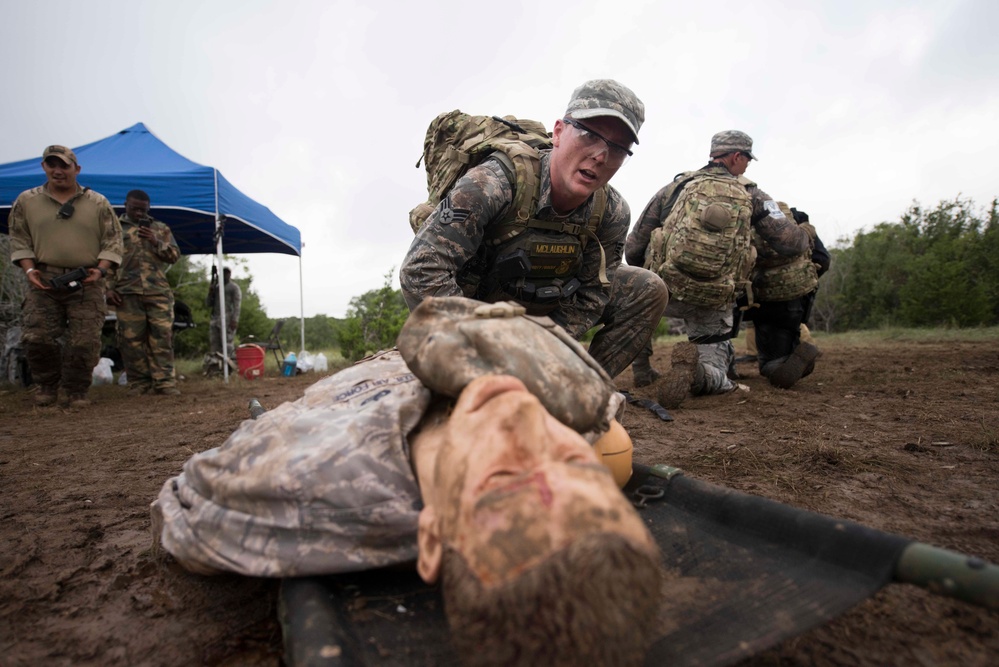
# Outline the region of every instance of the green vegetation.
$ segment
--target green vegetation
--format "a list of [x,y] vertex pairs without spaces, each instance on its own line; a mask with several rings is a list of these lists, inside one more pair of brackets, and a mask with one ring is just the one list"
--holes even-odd
[[927,211],[915,201],[896,223],[879,223],[872,231],[859,233],[847,247],[843,242],[831,249],[832,266],[822,279],[812,315],[813,328],[836,331],[893,327],[971,327],[999,325],[999,214],[995,199],[987,211],[980,210],[971,200],[958,197]]

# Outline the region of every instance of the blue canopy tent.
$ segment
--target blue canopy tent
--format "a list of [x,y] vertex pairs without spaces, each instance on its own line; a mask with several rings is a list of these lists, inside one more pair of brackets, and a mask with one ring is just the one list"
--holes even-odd
[[[248,197],[227,181],[217,169],[192,162],[166,145],[140,122],[109,137],[74,149],[82,169],[78,182],[106,196],[116,209],[122,211],[126,193],[134,188],[146,191],[151,199],[153,216],[169,225],[183,254],[217,254],[220,265],[223,251],[231,254],[254,253],[277,253],[301,256],[301,237],[298,229],[282,221],[267,208]],[[9,215],[13,202],[20,193],[45,182],[40,157],[0,165],[0,232],[7,233]]]

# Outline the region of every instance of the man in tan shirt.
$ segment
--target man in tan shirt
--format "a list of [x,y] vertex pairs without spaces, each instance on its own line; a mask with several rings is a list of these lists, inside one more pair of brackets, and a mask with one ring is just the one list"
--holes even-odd
[[[51,145],[43,152],[42,166],[47,177],[45,184],[21,193],[12,206],[9,221],[11,260],[25,271],[29,285],[23,309],[23,343],[32,377],[39,387],[34,401],[40,406],[53,405],[58,399],[58,389],[62,387],[66,404],[74,409],[90,405],[87,395],[100,350],[100,335],[107,309],[105,301],[105,275],[120,263],[123,252],[122,230],[114,212],[106,197],[76,183],[81,168],[73,151],[65,146]],[[78,269],[83,269],[83,275],[73,281],[64,279]]]

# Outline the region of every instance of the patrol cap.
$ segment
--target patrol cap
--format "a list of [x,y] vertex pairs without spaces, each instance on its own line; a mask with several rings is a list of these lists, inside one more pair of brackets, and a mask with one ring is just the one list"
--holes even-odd
[[74,152],[70,149],[64,146],[58,145],[50,145],[44,150],[42,158],[43,161],[51,156],[55,156],[65,163],[78,166],[77,158]]
[[747,153],[753,159],[758,159],[752,152],[752,148],[753,142],[750,136],[743,132],[736,130],[729,130],[720,132],[714,135],[711,140],[710,156],[715,157],[739,151]]
[[585,119],[606,116],[611,116],[623,121],[633,135],[634,144],[638,144],[638,132],[644,121],[644,105],[632,91],[618,82],[610,79],[598,79],[588,81],[575,89],[570,99],[564,117],[576,119]]

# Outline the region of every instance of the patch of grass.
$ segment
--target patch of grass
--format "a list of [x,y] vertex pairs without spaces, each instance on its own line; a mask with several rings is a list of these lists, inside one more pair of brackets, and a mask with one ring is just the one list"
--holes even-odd
[[981,431],[968,443],[972,448],[985,453],[994,455],[999,454],[999,429],[987,424],[983,416],[980,422]]

